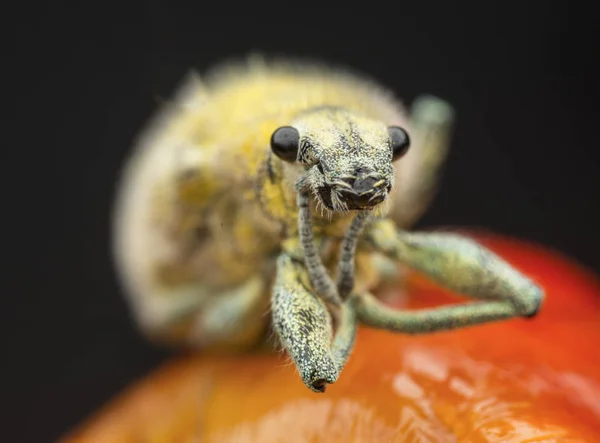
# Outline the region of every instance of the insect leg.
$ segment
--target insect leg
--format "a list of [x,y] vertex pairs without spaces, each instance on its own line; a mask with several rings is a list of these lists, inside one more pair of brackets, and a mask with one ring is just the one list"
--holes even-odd
[[359,318],[368,325],[416,333],[461,327],[518,316],[531,317],[539,311],[544,295],[543,290],[504,260],[471,239],[454,233],[410,233],[396,230],[395,225],[389,220],[382,220],[369,227],[367,238],[379,251],[426,275],[443,286],[455,292],[477,299],[484,299],[489,301],[411,313],[395,313],[381,305],[373,298],[363,298],[358,300],[357,309]]
[[268,311],[268,293],[263,277],[258,276],[250,279],[241,285],[228,291],[210,295],[210,299],[205,303],[195,316],[192,326],[188,334],[188,341],[195,346],[209,346],[231,344],[235,346],[250,346],[256,344],[267,324],[267,318],[264,314]]
[[388,215],[400,226],[405,227],[410,226],[419,218],[429,205],[435,193],[437,181],[448,151],[452,127],[454,123],[454,112],[451,106],[443,100],[430,96],[420,96],[414,102],[411,108],[411,116],[412,128],[411,132],[412,146],[408,152],[397,164],[397,179],[393,205]]
[[478,302],[462,305],[457,305],[439,308],[425,309],[417,311],[400,311],[388,307],[370,294],[360,294],[355,297],[356,313],[360,322],[371,327],[412,334],[419,334],[454,329],[511,318],[517,315],[517,311],[512,304],[502,301]]
[[332,346],[332,355],[339,374],[345,366],[354,346],[357,328],[357,317],[354,305],[350,299],[342,304],[341,309],[338,326]]
[[339,271],[338,282],[338,292],[342,299],[345,301],[350,294],[354,286],[355,256],[356,247],[360,233],[361,233],[370,215],[369,211],[360,211],[353,220],[342,242],[340,256],[338,266]]
[[316,292],[324,301],[339,306],[341,303],[341,299],[337,291],[335,284],[329,275],[322,261],[315,245],[313,234],[312,218],[309,207],[310,194],[303,192],[299,192],[297,200],[299,211],[298,221],[299,225],[299,234],[305,262],[310,282]]
[[277,263],[277,275],[272,296],[272,311],[274,328],[286,350],[293,360],[305,385],[314,392],[324,392],[327,385],[336,381],[351,352],[354,342],[356,327],[356,321],[353,307],[349,302],[342,304],[340,320],[335,337],[333,337],[333,327],[331,317],[323,300],[310,292],[301,281],[306,272],[301,264],[294,262],[288,254],[280,254]]
[[231,290],[219,293],[212,288],[192,282],[175,286],[154,286],[145,288],[143,299],[138,301],[134,307],[134,313],[138,324],[145,335],[155,342],[178,346],[187,344],[193,347],[204,347],[226,342],[235,346],[249,344],[258,334],[261,320],[268,309],[268,299],[266,286],[260,278],[256,277]]

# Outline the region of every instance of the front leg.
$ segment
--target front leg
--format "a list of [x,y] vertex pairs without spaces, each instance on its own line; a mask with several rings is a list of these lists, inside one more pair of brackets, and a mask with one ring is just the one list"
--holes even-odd
[[481,302],[415,311],[399,311],[386,306],[369,293],[356,295],[354,301],[358,318],[364,324],[371,327],[409,334],[420,334],[461,328],[515,317],[518,313],[513,305],[505,301],[497,301]]
[[356,332],[356,319],[353,307],[349,301],[341,305],[340,321],[334,337],[331,317],[323,300],[311,293],[301,279],[307,274],[302,265],[283,252],[279,257],[277,263],[277,275],[272,296],[272,311],[274,328],[284,347],[291,357],[299,371],[303,382],[310,389],[316,392],[324,392],[327,385],[336,381],[350,354],[353,346]]
[[[412,313],[398,313],[397,322],[399,326],[392,326],[392,314],[374,299],[360,299],[357,307],[359,316],[366,324],[399,330],[401,322],[405,329],[424,332],[461,327],[518,316],[530,317],[536,314],[543,300],[543,290],[504,260],[474,241],[458,234],[448,233],[410,233],[398,230],[390,220],[383,220],[371,225],[366,234],[367,239],[379,251],[423,273],[441,285],[455,292],[479,299],[486,299],[490,301]],[[420,316],[421,320],[413,322],[405,316]]]
[[299,235],[303,252],[305,264],[311,284],[315,291],[323,300],[336,306],[340,305],[342,301],[335,285],[323,263],[315,244],[313,233],[312,217],[309,206],[310,198],[310,194],[304,191],[300,191],[297,198],[297,202],[299,209],[298,221]]
[[370,211],[361,211],[357,213],[352,222],[342,241],[338,266],[339,275],[338,278],[338,292],[343,300],[347,299],[354,287],[355,279],[355,252],[359,237],[370,216]]

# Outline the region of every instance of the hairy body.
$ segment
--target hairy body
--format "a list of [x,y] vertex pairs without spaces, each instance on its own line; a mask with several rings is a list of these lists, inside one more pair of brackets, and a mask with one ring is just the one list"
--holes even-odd
[[[247,348],[263,341],[272,321],[266,314],[272,306],[274,329],[298,367],[306,385],[321,392],[325,384],[334,382],[350,353],[357,319],[372,326],[399,330],[398,321],[435,331],[528,313],[539,307],[540,295],[529,291],[529,302],[518,308],[522,288],[531,283],[496,257],[463,237],[405,233],[426,208],[435,189],[435,180],[446,153],[453,113],[449,105],[430,96],[419,99],[409,114],[388,90],[369,79],[340,70],[288,61],[269,63],[258,60],[219,67],[202,78],[190,76],[174,99],[144,133],[124,171],[115,212],[115,252],[118,268],[138,324],[150,337],[176,344]],[[467,312],[448,317],[443,309],[432,319],[395,317],[371,295],[358,299],[350,294],[370,294],[387,274],[386,260],[399,260],[468,295],[496,300],[514,298],[479,308],[479,321]],[[411,147],[397,162],[390,149],[395,135],[411,132]],[[279,127],[283,143],[274,142]],[[482,283],[491,290],[480,295]],[[288,145],[293,148],[289,157],[285,150]]]

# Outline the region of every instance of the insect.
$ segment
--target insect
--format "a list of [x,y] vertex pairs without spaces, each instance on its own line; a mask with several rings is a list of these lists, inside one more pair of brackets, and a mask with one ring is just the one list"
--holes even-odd
[[[177,93],[141,135],[121,174],[114,214],[114,257],[137,324],[149,338],[168,344],[195,348],[244,350],[259,347],[274,335],[293,361],[305,386],[318,393],[337,380],[351,353],[358,324],[409,334],[429,333],[516,317],[531,317],[539,310],[544,294],[539,286],[487,249],[467,237],[448,232],[412,232],[408,230],[429,206],[447,152],[454,118],[453,107],[434,96],[419,96],[408,111],[385,87],[363,75],[306,61],[250,59],[221,65],[201,77],[191,73]],[[466,303],[417,311],[394,310],[372,294],[383,282],[402,276],[395,271],[397,262],[421,272],[447,288],[477,300]]]

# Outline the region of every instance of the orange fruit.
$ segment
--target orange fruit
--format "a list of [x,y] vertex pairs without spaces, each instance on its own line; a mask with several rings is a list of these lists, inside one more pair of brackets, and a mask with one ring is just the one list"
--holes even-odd
[[[328,387],[325,394],[314,394],[304,386],[284,354],[262,354],[225,357],[205,355],[182,356],[141,380],[64,438],[63,443],[176,442],[525,442],[600,442],[600,279],[571,261],[540,246],[489,234],[475,234],[476,238],[542,285],[546,291],[546,300],[538,316],[532,319],[517,319],[449,332],[418,336],[410,336],[363,328],[359,330],[356,347],[338,382]],[[456,297],[415,274],[410,274],[408,287],[398,303],[398,308],[413,309],[455,301]]]

